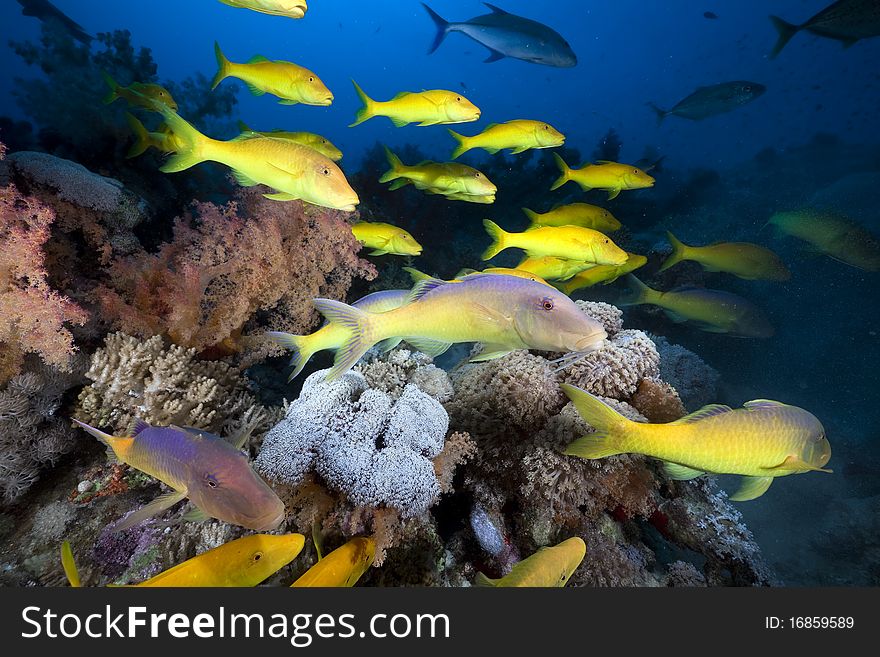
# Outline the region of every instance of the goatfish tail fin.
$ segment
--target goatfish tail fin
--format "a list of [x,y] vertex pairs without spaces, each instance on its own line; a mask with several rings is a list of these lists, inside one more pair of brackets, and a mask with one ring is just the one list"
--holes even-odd
[[661,125],[669,112],[659,107],[652,102],[648,102],[647,104],[655,113],[657,117],[657,126]]
[[627,306],[646,304],[653,303],[658,293],[633,275],[631,274],[627,276],[626,281],[629,288],[629,294],[618,302],[620,305]]
[[318,298],[313,301],[316,308],[329,322],[343,327],[351,332],[350,336],[342,346],[337,350],[334,364],[326,376],[327,382],[337,379],[352,368],[360,359],[378,340],[372,337],[374,333],[371,326],[369,314],[339,301]]
[[474,581],[473,585],[477,587],[496,587],[498,580],[492,579],[488,577],[483,573],[478,571]]
[[66,540],[62,542],[61,551],[61,561],[64,572],[71,587],[78,588],[82,586],[80,577],[73,555],[70,542]]
[[484,219],[483,224],[487,232],[493,241],[485,251],[482,256],[482,260],[489,260],[509,246],[506,243],[506,238],[509,234],[494,222],[488,219]]
[[226,78],[230,76],[231,68],[231,62],[226,57],[220,48],[219,43],[215,41],[214,47],[215,55],[218,67],[218,70],[213,79],[211,89],[213,90]]
[[526,208],[520,208],[527,217],[529,219],[530,223],[529,229],[542,225],[541,218],[540,214],[530,209]]
[[135,137],[135,141],[126,154],[126,159],[130,159],[138,156],[144,153],[150,146],[150,142],[149,135],[143,123],[130,113],[126,112],[126,119]]
[[771,59],[775,58],[783,49],[791,39],[801,28],[782,19],[771,14],[770,19],[774,27],[778,33],[778,39],[770,56]]
[[173,135],[177,138],[178,148],[175,154],[171,157],[160,167],[160,171],[167,173],[180,172],[198,164],[208,159],[204,154],[205,146],[212,141],[175,112],[163,104],[155,101],[152,106],[163,115],[166,124]]
[[665,271],[683,260],[687,260],[687,250],[689,247],[676,238],[671,232],[667,231],[667,236],[672,248],[672,253],[661,266],[658,271]]
[[384,148],[387,160],[391,168],[379,178],[379,182],[384,183],[399,179],[405,166],[397,155],[391,151],[386,145]]
[[277,344],[291,351],[292,355],[289,363],[293,370],[289,376],[288,383],[298,376],[316,351],[309,340],[309,336],[296,335],[283,332],[267,332],[266,336]]
[[362,123],[376,115],[376,101],[370,98],[354,80],[352,80],[356,93],[363,105],[356,113],[355,122],[349,125],[348,127],[353,127]]
[[558,154],[554,152],[553,155],[555,161],[560,170],[561,174],[553,184],[550,189],[552,191],[557,189],[562,186],[570,180],[571,180],[571,169],[563,159]]
[[561,384],[561,388],[572,402],[580,415],[595,431],[576,440],[567,447],[564,453],[586,459],[596,459],[626,452],[621,445],[621,439],[633,423],[601,400],[587,392],[569,384]]
[[73,422],[100,441],[106,446],[108,458],[114,462],[119,462],[120,460],[115,450],[114,445],[119,439],[119,438],[103,432],[98,429],[78,420],[74,418],[71,418]]
[[456,132],[451,129],[447,129],[450,135],[456,140],[457,144],[451,155],[451,159],[456,159],[472,148],[467,143],[469,138]]
[[110,90],[106,96],[102,99],[104,104],[110,104],[117,100],[120,96],[118,92],[120,86],[109,74],[104,71],[101,71],[102,78],[108,86]]
[[450,24],[426,4],[422,3],[435,25],[436,29],[436,33],[428,52],[429,55],[434,52],[441,44],[449,31]]

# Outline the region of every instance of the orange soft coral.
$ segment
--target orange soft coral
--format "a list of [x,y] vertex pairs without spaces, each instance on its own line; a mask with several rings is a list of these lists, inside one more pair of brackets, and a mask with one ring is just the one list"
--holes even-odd
[[84,325],[88,314],[71,300],[51,288],[47,281],[44,246],[50,236],[50,229],[55,217],[54,212],[35,198],[22,196],[13,185],[0,189],[0,365],[0,384],[16,374],[26,352],[38,353],[46,363],[64,369],[68,368],[70,357],[75,350],[71,332],[64,326],[68,323]]
[[235,201],[221,207],[206,202],[197,205],[193,214],[175,220],[173,241],[162,246],[156,255],[143,253],[116,260],[108,271],[110,283],[99,288],[97,295],[105,316],[119,329],[144,337],[162,333],[175,343],[216,357],[246,350],[250,360],[271,350],[254,336],[268,328],[296,332],[308,331],[318,318],[310,300],[317,296],[342,298],[355,277],[374,278],[376,269],[356,255],[359,247],[350,230],[346,213],[305,205],[299,202],[278,203],[265,200],[257,190],[245,189]]

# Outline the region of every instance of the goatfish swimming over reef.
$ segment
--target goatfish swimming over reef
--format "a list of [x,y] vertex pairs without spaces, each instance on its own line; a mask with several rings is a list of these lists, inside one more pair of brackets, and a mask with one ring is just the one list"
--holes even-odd
[[291,587],[353,587],[370,566],[374,560],[376,545],[372,538],[357,537],[349,541],[323,557],[292,584]]
[[597,206],[585,203],[572,203],[565,205],[560,205],[543,214],[535,212],[527,208],[521,208],[531,222],[531,227],[546,226],[578,226],[595,230],[605,233],[619,230],[622,226],[620,221],[616,219],[610,211]]
[[[297,335],[281,332],[268,332],[267,336],[277,343],[293,352],[290,365],[294,368],[288,379],[289,382],[298,375],[315,353],[325,350],[337,350],[350,338],[350,332],[343,327],[332,323],[327,323],[311,335]],[[353,307],[372,313],[381,313],[404,305],[411,290],[386,290],[372,293],[353,303]],[[382,345],[382,350],[387,351],[396,347],[400,340],[394,340]],[[409,271],[418,271],[411,268],[403,268]]]
[[774,478],[813,471],[832,472],[822,468],[830,461],[831,449],[823,427],[817,418],[804,409],[770,400],[755,400],[747,402],[739,409],[717,404],[710,405],[671,423],[655,424],[635,422],[626,418],[595,396],[574,386],[562,383],[561,388],[571,400],[581,417],[596,430],[569,444],[564,453],[587,459],[598,459],[617,454],[630,453],[642,454],[663,460],[666,475],[675,480],[689,480],[706,473],[743,475],[742,487],[729,498],[737,502],[754,499],[766,492]]
[[[200,554],[133,586],[140,587],[254,587],[291,562],[301,552],[306,538],[300,533],[282,535],[258,534],[241,537]],[[62,546],[62,564],[72,588],[82,586],[69,544],[66,540]]]
[[236,77],[244,82],[253,95],[259,96],[269,93],[279,98],[279,103],[283,105],[303,104],[317,106],[328,106],[332,104],[334,96],[315,73],[294,63],[283,61],[271,61],[262,55],[256,55],[245,63],[233,63],[226,58],[219,46],[215,41],[215,53],[218,65],[218,71],[212,82],[212,89],[217,87],[226,77]]
[[579,273],[596,265],[591,262],[584,262],[551,256],[535,257],[526,257],[516,266],[516,270],[532,273],[544,279],[553,280],[567,280]]
[[517,119],[501,123],[494,123],[489,125],[481,132],[473,136],[464,136],[450,129],[447,130],[458,143],[451,156],[453,160],[470,150],[474,148],[481,148],[493,155],[503,149],[510,149],[510,154],[518,154],[530,149],[541,149],[557,147],[564,144],[565,138],[563,134],[545,122],[526,119]]
[[773,327],[760,309],[745,299],[729,292],[704,288],[685,286],[665,292],[652,289],[630,274],[627,278],[632,294],[620,302],[623,306],[646,304],[659,306],[671,320],[678,323],[689,322],[701,330],[714,333],[723,333],[738,337],[748,337],[769,338],[775,333]]
[[106,445],[109,457],[158,479],[173,489],[130,515],[115,526],[114,531],[122,531],[162,512],[187,497],[196,509],[186,514],[185,519],[202,520],[211,517],[258,531],[272,530],[284,519],[284,505],[275,493],[253,470],[241,448],[249,436],[249,432],[242,432],[232,443],[198,428],[154,427],[142,421],[137,421],[132,435],[118,437],[107,434],[74,418],[75,423]]
[[594,189],[601,189],[609,192],[608,200],[616,198],[621,191],[653,187],[655,179],[635,166],[606,161],[600,161],[595,164],[588,164],[578,169],[571,169],[559,155],[554,153],[554,158],[561,172],[560,176],[553,184],[550,189],[554,191],[569,181],[575,181],[585,192]]
[[880,240],[861,226],[848,218],[836,213],[808,210],[774,213],[768,222],[781,234],[792,236],[807,242],[814,251],[828,256],[850,266],[867,271],[880,271]]
[[794,35],[801,31],[806,31],[818,36],[840,41],[844,47],[849,47],[862,39],[880,36],[880,4],[875,0],[837,0],[800,25],[791,24],[776,16],[769,16],[779,35],[777,42],[770,57],[775,58],[787,44]]
[[516,349],[533,349],[565,353],[565,368],[600,347],[607,336],[601,324],[586,315],[567,296],[544,284],[516,276],[489,274],[471,274],[454,284],[431,278],[415,284],[406,304],[383,313],[368,313],[335,300],[315,299],[316,308],[330,321],[351,330],[352,336],[337,352],[334,365],[327,375],[328,380],[336,379],[351,368],[372,345],[391,338],[402,338],[417,349],[431,356],[442,354],[454,343],[483,342],[483,351],[471,360],[479,361],[498,358]]
[[545,227],[534,228],[520,233],[508,233],[490,220],[486,219],[482,223],[493,241],[483,254],[483,260],[489,260],[507,248],[521,248],[531,257],[553,256],[584,263],[620,265],[626,262],[627,254],[604,234],[594,230],[575,226]]
[[389,101],[375,101],[368,96],[356,82],[352,81],[363,107],[357,111],[356,120],[348,127],[354,127],[376,116],[384,116],[390,119],[397,128],[413,123],[423,126],[469,122],[478,120],[481,113],[479,109],[460,93],[444,90],[430,90],[418,92],[400,92]]
[[335,162],[340,160],[343,156],[342,152],[331,142],[327,139],[317,134],[306,132],[290,132],[281,130],[267,131],[254,131],[243,122],[239,121],[239,128],[243,134],[255,134],[261,136],[290,141],[313,149]]
[[426,10],[435,24],[437,32],[429,51],[433,53],[443,41],[447,34],[454,32],[460,32],[489,49],[490,53],[485,62],[494,62],[506,57],[515,58],[534,63],[557,67],[571,67],[577,65],[577,57],[565,39],[555,31],[542,23],[512,14],[489,3],[484,3],[492,12],[463,22],[448,22],[423,3]]
[[373,249],[369,254],[374,256],[390,254],[392,255],[417,256],[421,254],[423,248],[408,231],[387,223],[377,222],[358,222],[352,226],[352,231],[356,239],[366,247]]
[[569,295],[582,288],[591,287],[600,283],[609,284],[621,277],[647,264],[647,257],[627,252],[627,261],[621,265],[598,265],[582,271],[563,283],[556,285],[560,290]]
[[169,129],[164,128],[165,131],[153,132],[148,132],[143,123],[130,113],[126,112],[126,119],[135,137],[135,142],[126,154],[126,158],[131,158],[136,157],[142,154],[151,147],[156,149],[163,153],[170,153],[178,150],[184,146]]
[[175,111],[178,109],[178,105],[168,90],[158,84],[134,82],[126,87],[122,87],[110,76],[102,71],[102,76],[110,89],[109,93],[104,97],[103,102],[108,105],[121,98],[125,99],[128,103],[151,111],[156,111],[153,103],[158,102]]
[[702,265],[705,270],[713,272],[725,272],[747,280],[762,280],[785,281],[791,279],[791,273],[777,255],[771,251],[756,244],[741,242],[722,242],[699,247],[686,245],[678,240],[671,232],[666,232],[672,248],[672,253],[663,264],[658,271],[665,271],[681,261],[692,260]]
[[297,19],[303,18],[307,10],[307,0],[219,0],[224,4],[234,7],[248,9],[261,13]]
[[180,145],[175,154],[159,170],[168,173],[182,171],[205,161],[216,161],[230,167],[238,184],[248,187],[263,183],[276,191],[263,195],[271,200],[286,201],[298,199],[324,207],[348,211],[353,211],[359,200],[338,165],[312,148],[286,140],[246,134],[230,141],[218,141],[205,136],[169,108],[162,108],[161,112]]
[[674,116],[694,120],[700,120],[728,112],[753,101],[765,93],[766,87],[758,83],[747,81],[733,81],[724,83],[701,87],[680,101],[669,110],[665,110],[652,103],[647,103],[656,113],[659,125],[667,116]]
[[586,552],[586,545],[580,537],[572,537],[552,547],[543,547],[533,554],[514,565],[508,574],[498,579],[490,579],[482,573],[478,573],[474,583],[477,586],[504,587],[565,587],[571,576],[584,559]]
[[[443,163],[424,161],[412,166],[405,165],[397,156],[386,147],[385,151],[387,159],[391,168],[379,178],[380,183],[392,182],[390,189],[397,189],[411,183],[418,189],[447,196],[454,196],[487,198],[490,203],[494,201],[497,188],[481,171],[469,166],[453,162]],[[459,200],[469,200],[467,197]]]

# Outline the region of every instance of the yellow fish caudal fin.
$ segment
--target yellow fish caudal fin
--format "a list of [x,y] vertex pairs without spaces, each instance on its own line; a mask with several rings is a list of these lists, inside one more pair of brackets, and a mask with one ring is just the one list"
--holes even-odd
[[354,366],[376,341],[371,342],[364,336],[368,333],[369,321],[368,314],[354,307],[335,300],[318,298],[313,301],[316,308],[329,322],[340,325],[351,332],[351,336],[337,351],[333,366],[326,376],[326,380],[331,381],[337,378]]
[[64,572],[71,587],[77,588],[82,586],[79,574],[73,555],[70,542],[66,540],[62,543],[61,550],[61,561]]
[[217,60],[218,70],[213,79],[211,89],[214,90],[225,78],[229,77],[230,73],[231,62],[226,58],[220,47],[218,42],[215,41],[214,47],[216,60]]
[[370,98],[356,82],[352,80],[356,92],[363,105],[356,113],[355,122],[349,125],[348,127],[354,127],[362,123],[375,116],[375,110],[376,104],[374,100]]
[[571,169],[563,159],[558,154],[554,152],[553,155],[555,161],[560,170],[561,174],[553,184],[550,189],[552,191],[557,189],[564,185],[567,182],[571,180]]
[[386,183],[400,178],[404,166],[399,157],[395,154],[385,145],[384,148],[386,158],[391,168],[379,178],[379,183]]
[[667,231],[667,236],[672,248],[672,252],[670,255],[662,265],[658,271],[665,271],[686,258],[686,251],[689,247],[676,238],[671,232]]
[[138,156],[144,153],[151,146],[149,134],[142,122],[130,113],[126,112],[126,119],[135,137],[135,142],[131,147],[126,154],[126,159],[130,159]]
[[298,335],[282,332],[267,332],[266,335],[275,343],[291,351],[291,359],[289,365],[293,367],[293,370],[288,378],[288,382],[292,381],[300,373],[317,350],[313,348],[309,336],[303,335]]
[[456,159],[472,148],[467,144],[469,138],[456,132],[451,129],[447,129],[450,135],[456,140],[457,144],[451,155],[451,159]]
[[483,254],[482,257],[483,260],[489,260],[502,251],[507,248],[505,237],[509,234],[495,223],[488,219],[484,219],[483,224],[493,241]]
[[595,431],[576,440],[566,448],[565,454],[576,456],[587,459],[596,459],[626,452],[619,444],[619,440],[633,422],[629,420],[601,400],[587,392],[568,384],[561,384],[561,389],[570,399],[581,416]]

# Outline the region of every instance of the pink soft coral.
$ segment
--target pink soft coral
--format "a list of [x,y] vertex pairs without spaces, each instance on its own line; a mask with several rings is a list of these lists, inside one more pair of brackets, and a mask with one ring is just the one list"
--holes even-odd
[[104,314],[118,329],[141,336],[165,335],[174,343],[197,349],[209,356],[247,350],[249,360],[272,350],[268,345],[250,337],[268,328],[298,332],[307,331],[318,318],[310,300],[318,296],[342,298],[356,275],[370,280],[377,274],[373,266],[356,256],[359,246],[351,232],[346,213],[311,206],[296,202],[280,203],[268,201],[256,190],[245,189],[235,201],[221,207],[208,203],[197,204],[194,213],[175,220],[173,241],[163,245],[155,255],[144,253],[115,260],[108,271],[110,283],[96,292]]
[[44,246],[50,236],[50,229],[55,217],[54,212],[35,198],[22,196],[13,185],[0,189],[0,384],[16,374],[25,352],[38,353],[46,363],[66,370],[71,355],[75,350],[72,335],[64,323],[84,324],[88,314],[72,301],[51,288],[47,281]]

